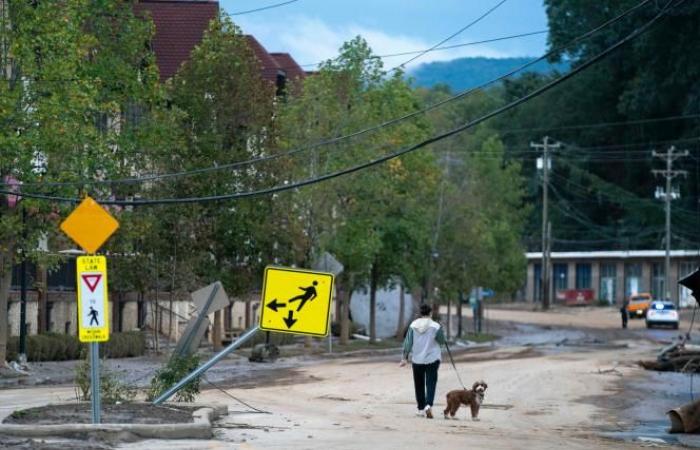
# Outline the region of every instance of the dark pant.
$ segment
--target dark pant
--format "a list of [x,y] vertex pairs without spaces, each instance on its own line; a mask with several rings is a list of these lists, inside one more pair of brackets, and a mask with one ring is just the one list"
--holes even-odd
[[623,329],[627,328],[628,318],[628,314],[626,310],[621,310],[621,314],[622,326]]
[[438,379],[438,369],[440,364],[439,360],[429,364],[419,364],[413,363],[412,365],[416,400],[418,409],[422,410],[428,405],[433,406],[437,381]]

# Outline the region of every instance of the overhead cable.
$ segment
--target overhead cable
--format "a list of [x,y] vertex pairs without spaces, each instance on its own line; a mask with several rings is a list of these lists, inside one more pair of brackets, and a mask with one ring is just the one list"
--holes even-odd
[[[403,148],[366,162],[309,179],[258,190],[200,197],[152,199],[130,200],[118,200],[104,199],[98,201],[105,205],[123,205],[127,206],[198,203],[246,198],[272,194],[290,190],[326,181],[363,170],[410,153],[427,146],[453,136],[514,108],[550,90],[601,60],[611,53],[642,34],[652,27],[666,12],[674,0],[670,0],[654,17],[611,46],[566,73],[529,93],[511,102],[475,119],[450,130],[433,136],[416,144]],[[55,196],[34,193],[16,192],[0,190],[0,194],[9,194],[23,197],[73,203],[79,202],[80,198]],[[677,4],[681,4],[685,0],[680,0]]]
[[398,68],[403,68],[410,63],[418,59],[427,53],[433,50],[457,36],[478,23],[504,4],[508,0],[501,0],[480,16],[450,35],[431,47],[410,58],[392,69],[392,71]]
[[[444,105],[460,99],[511,76],[559,52],[580,41],[588,38],[631,14],[653,0],[643,0],[638,4],[591,30],[573,39],[566,44],[551,50],[540,56],[502,75],[492,79],[478,86],[471,88],[422,108],[398,117],[343,135],[323,140],[287,151],[209,167],[162,174],[155,174],[137,177],[105,180],[84,180],[65,182],[39,182],[34,184],[48,187],[129,184],[141,183],[231,169],[278,159],[321,147],[333,144],[397,124],[436,109]],[[24,182],[25,187],[33,184]]]

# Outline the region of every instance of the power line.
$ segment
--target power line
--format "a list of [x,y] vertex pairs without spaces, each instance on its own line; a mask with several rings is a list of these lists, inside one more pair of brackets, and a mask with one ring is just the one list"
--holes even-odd
[[392,69],[390,70],[392,71],[398,68],[404,68],[408,64],[418,59],[430,51],[431,51],[445,43],[478,23],[489,15],[494,11],[504,4],[508,0],[501,0],[480,16],[475,19],[460,29],[431,47],[405,61]]
[[[537,31],[524,33],[488,39],[457,44],[437,47],[433,47],[426,49],[378,55],[371,57],[374,58],[387,58],[412,55],[421,54],[470,46],[518,38],[544,34],[548,33],[548,30]],[[299,67],[317,67],[326,61],[320,61],[322,62],[300,64]],[[282,67],[282,69],[289,68],[287,67]]]
[[444,105],[465,97],[479,90],[513,75],[580,41],[588,38],[603,29],[623,19],[652,0],[643,0],[638,4],[591,30],[574,38],[566,44],[551,50],[541,56],[521,65],[507,73],[479,85],[415,111],[344,135],[319,141],[305,146],[279,153],[220,165],[191,170],[162,174],[157,174],[140,177],[106,180],[84,180],[72,182],[46,182],[36,183],[46,187],[126,184],[150,182],[165,179],[199,174],[222,170],[231,169],[278,159],[339,142],[369,133],[404,121],[436,109]]
[[[103,205],[126,205],[131,206],[148,205],[197,203],[237,199],[262,196],[299,188],[329,180],[363,170],[410,153],[427,146],[453,136],[514,108],[544,93],[576,75],[604,58],[608,55],[645,32],[653,26],[666,12],[674,0],[670,0],[656,15],[642,26],[638,27],[625,37],[588,60],[582,63],[567,73],[555,79],[527,94],[511,102],[475,119],[450,130],[433,136],[416,144],[384,155],[378,158],[353,166],[313,178],[305,180],[253,191],[231,193],[227,194],[199,197],[125,201],[119,200],[99,200]],[[73,203],[78,203],[80,199],[72,197],[62,197],[31,193],[18,193],[4,190],[0,190],[0,194],[16,195],[22,197]],[[676,5],[682,4],[686,0],[680,0]]]
[[641,124],[656,123],[670,121],[681,120],[700,119],[700,114],[690,114],[688,115],[680,115],[657,118],[632,120],[613,122],[606,122],[587,124],[573,125],[553,127],[531,128],[525,128],[505,130],[500,131],[505,134],[510,133],[543,132],[574,130],[593,128],[611,127],[618,126],[625,126]]
[[258,12],[272,9],[288,5],[300,1],[298,0],[291,0],[271,5],[254,9],[243,11],[236,12],[228,14],[231,16],[238,16]]

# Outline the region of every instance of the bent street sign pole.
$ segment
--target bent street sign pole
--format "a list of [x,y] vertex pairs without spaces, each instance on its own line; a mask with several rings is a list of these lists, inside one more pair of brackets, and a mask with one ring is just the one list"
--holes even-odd
[[329,316],[332,297],[334,276],[329,273],[290,268],[269,266],[265,270],[261,301],[260,330],[272,331],[317,336],[327,336],[329,329]]

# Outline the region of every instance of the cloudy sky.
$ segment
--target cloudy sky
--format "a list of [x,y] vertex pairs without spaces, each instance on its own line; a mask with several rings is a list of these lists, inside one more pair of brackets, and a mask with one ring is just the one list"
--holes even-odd
[[[342,43],[359,34],[367,40],[378,55],[426,49],[437,43],[463,27],[497,4],[500,0],[299,0],[281,7],[232,17],[246,34],[253,34],[271,52],[290,52],[300,64],[310,64],[335,56]],[[445,44],[450,45],[489,39],[516,34],[546,30],[547,22],[542,0],[508,0],[487,17]],[[504,57],[509,56],[535,56],[542,53],[546,45],[546,33],[522,38],[428,53],[412,64],[470,56]],[[283,0],[220,0],[220,5],[230,14],[279,3]],[[406,61],[410,56],[385,58],[385,66],[392,67]]]

